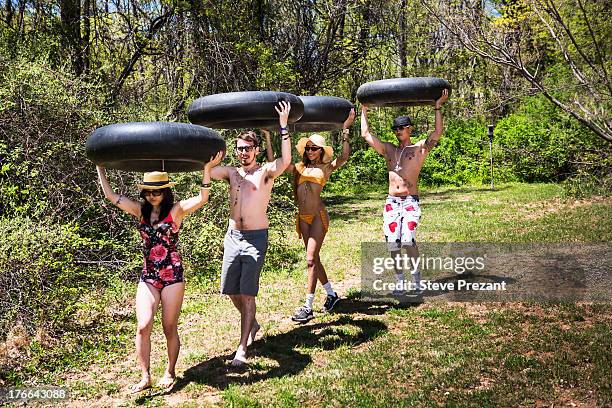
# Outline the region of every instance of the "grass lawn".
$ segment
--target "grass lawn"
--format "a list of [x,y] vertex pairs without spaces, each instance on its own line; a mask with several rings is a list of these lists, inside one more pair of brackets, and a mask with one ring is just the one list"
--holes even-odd
[[[131,338],[136,323],[133,318],[112,323],[118,332],[109,335],[110,344],[90,347],[78,364],[45,375],[44,382],[64,384],[73,394],[68,406],[176,406],[191,407],[213,405],[242,406],[494,406],[603,406],[612,402],[612,305],[587,303],[425,303],[408,307],[369,303],[359,299],[360,242],[381,240],[381,212],[385,193],[325,197],[331,217],[330,228],[320,256],[337,291],[345,298],[332,314],[316,313],[316,318],[305,325],[296,325],[288,319],[303,300],[305,285],[304,264],[281,276],[268,270],[262,277],[257,316],[262,325],[259,338],[250,349],[250,366],[242,370],[231,369],[227,363],[238,342],[239,316],[228,300],[218,295],[215,288],[189,285],[179,326],[183,346],[177,367],[179,380],[171,392],[164,394],[154,391],[126,397],[123,390],[140,377]],[[545,242],[612,242],[612,199],[595,197],[581,200],[565,198],[560,186],[547,184],[506,184],[491,191],[484,187],[446,188],[422,191],[422,216],[418,235],[420,241]],[[155,382],[164,371],[164,337],[158,321],[153,334],[152,371]],[[322,305],[325,296],[318,287],[314,312]],[[132,292],[126,290],[124,303],[129,317]],[[292,244],[300,246],[300,242],[292,235]]]

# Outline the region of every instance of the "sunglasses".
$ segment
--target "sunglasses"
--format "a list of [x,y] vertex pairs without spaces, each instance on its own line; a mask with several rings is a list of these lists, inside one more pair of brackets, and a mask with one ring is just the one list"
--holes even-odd
[[394,131],[400,130],[404,130],[402,129],[407,128],[411,126],[412,125],[408,125],[404,126],[398,126],[393,128]]
[[163,194],[163,190],[147,190],[144,192],[144,196],[151,196],[158,197],[162,195]]
[[236,149],[237,152],[250,152],[255,149],[256,146],[237,146]]
[[322,147],[316,146],[306,146],[305,149],[305,151],[314,151],[312,152],[322,150]]

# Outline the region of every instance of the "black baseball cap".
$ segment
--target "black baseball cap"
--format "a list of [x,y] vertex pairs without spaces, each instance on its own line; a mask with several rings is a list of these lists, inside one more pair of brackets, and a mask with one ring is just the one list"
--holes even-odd
[[393,120],[393,123],[391,127],[394,130],[400,127],[414,126],[413,125],[411,118],[407,116],[399,116]]

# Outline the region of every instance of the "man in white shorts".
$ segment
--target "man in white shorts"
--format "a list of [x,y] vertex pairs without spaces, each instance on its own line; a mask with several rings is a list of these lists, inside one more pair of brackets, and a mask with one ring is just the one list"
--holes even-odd
[[[367,106],[362,105],[361,130],[362,136],[368,143],[373,148],[386,159],[389,181],[388,196],[383,211],[383,231],[392,257],[394,258],[401,253],[401,248],[406,248],[407,255],[415,259],[419,256],[416,240],[416,231],[421,215],[418,192],[418,176],[428,154],[437,144],[443,132],[443,119],[440,111],[441,107],[448,98],[448,90],[445,89],[439,99],[436,100],[434,108],[435,114],[435,129],[427,138],[413,144],[410,139],[414,124],[408,116],[401,116],[394,119],[392,126],[400,146],[387,142],[382,142],[370,133],[367,117]],[[411,271],[412,281],[417,289],[420,283],[420,273],[415,266]],[[395,270],[398,282],[404,282],[404,271]],[[396,294],[402,294],[399,290]]]

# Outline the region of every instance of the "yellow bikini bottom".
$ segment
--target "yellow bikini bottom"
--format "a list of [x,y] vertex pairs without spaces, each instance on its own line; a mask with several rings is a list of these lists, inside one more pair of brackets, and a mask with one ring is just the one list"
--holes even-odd
[[[302,235],[300,227],[300,220],[304,221],[309,225],[311,225],[316,215],[317,214],[298,214],[296,221],[296,230],[300,239]],[[325,211],[320,209],[319,213],[323,227],[324,231],[327,232],[329,227],[329,220]]]

